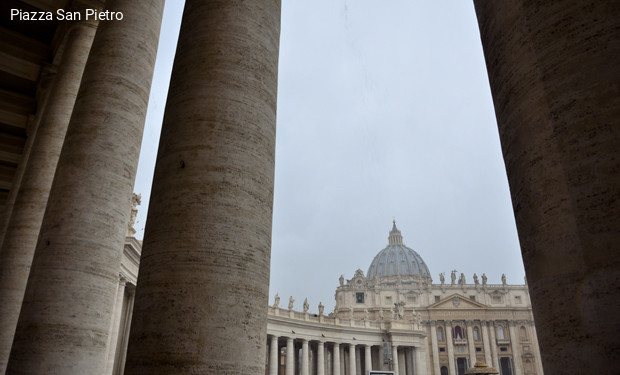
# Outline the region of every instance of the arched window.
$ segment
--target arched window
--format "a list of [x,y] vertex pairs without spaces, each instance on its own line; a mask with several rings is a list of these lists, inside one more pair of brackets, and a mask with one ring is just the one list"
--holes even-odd
[[454,335],[455,339],[463,339],[464,337],[463,332],[461,327],[457,325],[454,329]]
[[497,339],[500,340],[504,340],[505,338],[504,329],[501,325],[497,327]]
[[442,366],[441,369],[441,375],[446,375],[450,374],[448,372],[448,368],[446,366]]
[[437,337],[438,341],[444,341],[443,327],[438,327],[437,332]]
[[479,329],[478,327],[474,327],[473,332],[473,337],[475,341],[479,341],[480,340],[480,336]]
[[525,327],[523,326],[521,326],[520,329],[520,335],[521,341],[527,341],[527,332]]

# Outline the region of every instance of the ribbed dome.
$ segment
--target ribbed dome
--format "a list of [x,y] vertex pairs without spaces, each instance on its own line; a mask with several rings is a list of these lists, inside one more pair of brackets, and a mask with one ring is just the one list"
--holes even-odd
[[417,276],[424,279],[430,278],[430,273],[425,263],[419,254],[403,244],[401,232],[397,229],[394,221],[392,230],[389,235],[389,244],[375,256],[368,270],[367,277],[369,279],[396,276],[406,277],[407,276]]

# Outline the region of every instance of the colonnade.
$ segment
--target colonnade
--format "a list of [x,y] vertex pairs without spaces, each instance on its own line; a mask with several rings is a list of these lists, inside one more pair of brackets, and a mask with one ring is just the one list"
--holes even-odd
[[358,344],[350,342],[335,342],[322,340],[269,335],[267,354],[266,371],[267,375],[364,375],[370,370],[388,370],[393,371],[398,375],[415,375],[427,373],[425,351],[420,347],[390,344],[392,351],[392,362],[384,361],[384,343],[369,344],[369,343]]

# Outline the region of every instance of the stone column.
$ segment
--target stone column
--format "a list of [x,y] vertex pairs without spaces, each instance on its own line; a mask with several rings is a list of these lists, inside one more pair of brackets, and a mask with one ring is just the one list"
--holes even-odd
[[543,368],[538,339],[535,325],[533,321],[532,322],[531,320],[529,325],[531,329],[532,335],[532,341],[533,351],[535,355],[536,365],[536,370],[538,374],[543,374]]
[[35,250],[54,175],[88,55],[95,33],[96,21],[82,21],[76,23],[68,30],[65,45],[51,90],[42,117],[31,144],[27,165],[24,169],[20,185],[16,192],[11,214],[8,220],[0,251],[0,328],[0,374],[5,372],[9,356]]
[[445,332],[446,335],[447,349],[449,364],[449,374],[451,375],[455,374],[456,368],[455,364],[454,351],[452,331],[452,321],[446,321]]
[[493,321],[489,321],[491,322],[488,322],[489,326],[491,352],[491,354],[493,362],[493,367],[498,368],[499,368],[499,363],[497,351],[496,330],[495,326]]
[[8,374],[23,374],[59,373],[66,374],[96,374],[105,372],[106,348],[124,241],[130,214],[131,200],[159,35],[164,1],[140,2],[129,0],[109,1],[108,10],[124,13],[123,21],[105,21],[100,23],[83,75],[58,163],[42,223],[8,366]]
[[302,358],[301,371],[301,375],[309,375],[309,349],[308,340],[306,339],[302,339]]
[[270,343],[269,362],[269,375],[278,375],[279,361],[278,341],[278,337],[272,334]]
[[371,346],[367,344],[365,346],[365,371],[367,372],[373,369],[372,366],[372,359]]
[[334,343],[333,346],[333,375],[339,375],[341,374],[340,367],[340,348],[339,343]]
[[144,241],[127,369],[131,373],[190,372],[256,374],[264,371],[270,256],[275,144],[277,74],[280,22],[280,1],[223,1],[207,0],[186,2],[171,80],[154,177]]
[[399,375],[399,365],[398,352],[398,348],[396,345],[392,345],[393,368],[392,371],[394,371],[394,375]]
[[324,347],[324,343],[320,340],[317,345],[317,375],[325,375],[325,362]]
[[294,342],[293,338],[287,338],[287,345],[286,360],[285,375],[294,375],[295,373],[295,353]]
[[356,357],[355,344],[349,344],[349,370],[348,375],[356,375]]
[[108,339],[107,350],[107,360],[105,374],[110,375],[113,373],[115,356],[116,356],[119,334],[122,334],[121,320],[123,308],[123,303],[125,299],[125,286],[127,281],[124,276],[119,274],[119,278],[116,296],[116,300],[113,307],[113,315],[111,322]]
[[125,290],[126,290],[126,301],[127,306],[125,310],[123,321],[123,330],[122,336],[120,342],[120,348],[118,351],[118,357],[116,361],[115,368],[115,374],[123,374],[124,369],[126,360],[126,355],[128,344],[129,334],[131,327],[131,318],[133,313],[133,309],[135,298],[135,285],[126,284]]
[[488,323],[487,321],[483,321],[481,322],[482,332],[482,336],[484,348],[485,356],[485,361],[489,366],[493,366],[491,355],[489,332],[489,331],[487,327]]
[[423,347],[420,346],[415,348],[415,375],[428,373],[430,372],[427,365],[427,349]]
[[517,332],[515,328],[515,322],[510,320],[509,325],[509,331],[514,365],[516,374],[520,374],[523,373],[522,359],[519,338]]
[[470,363],[470,367],[474,367],[474,366],[476,362],[476,355],[474,339],[473,334],[473,322],[471,321],[466,321],[467,337],[469,355]]
[[439,374],[440,372],[439,351],[438,346],[438,339],[437,334],[436,321],[434,320],[432,321],[431,322],[431,340],[433,360],[433,373],[435,373]]
[[548,1],[542,2],[476,0],[475,4],[501,142],[531,299],[546,371],[550,374],[565,373],[568,363],[573,374],[604,373],[620,364],[618,330],[609,328],[620,326],[620,287],[620,254],[618,250],[620,219],[620,171],[620,129],[617,125],[620,102],[617,87],[610,82],[620,82],[620,71],[618,63],[620,32],[620,9],[617,2],[592,2],[587,5],[577,2]]

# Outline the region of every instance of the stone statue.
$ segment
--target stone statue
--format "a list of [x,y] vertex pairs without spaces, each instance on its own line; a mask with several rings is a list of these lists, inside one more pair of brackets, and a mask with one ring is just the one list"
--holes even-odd
[[276,292],[275,299],[273,306],[275,308],[279,307],[280,299],[278,292],[277,294]]
[[465,285],[466,283],[465,277],[464,273],[461,273],[459,279],[458,283],[460,284],[458,285]]
[[340,286],[344,286],[344,278],[342,274],[339,279]]
[[445,283],[445,278],[444,273],[440,273],[440,279],[441,285],[444,285]]
[[350,310],[350,320],[354,320],[354,312],[352,307]]
[[318,307],[319,315],[322,316],[324,312],[324,306],[320,301]]
[[382,321],[384,318],[384,312],[382,308],[380,308],[379,312],[380,320]]
[[288,309],[291,310],[293,309],[295,299],[294,301],[294,299],[291,295],[289,299]]
[[506,278],[505,274],[502,274],[501,279],[503,287],[504,286],[506,286]]
[[134,227],[136,220],[137,213],[138,211],[137,206],[141,204],[141,194],[139,194],[133,193],[132,198],[132,207],[130,215],[130,218],[128,223],[127,236],[131,237],[135,235],[136,231]]
[[307,298],[305,298],[303,305],[303,312],[308,312],[309,308],[309,304]]
[[484,272],[482,275],[482,285],[485,286],[487,285],[487,277]]
[[364,311],[365,320],[369,320],[369,312],[367,308],[365,308]]
[[421,315],[418,311],[414,316],[414,320],[415,324],[419,325],[421,322]]
[[478,286],[479,284],[479,279],[476,273],[474,273],[473,278],[475,285]]
[[405,307],[404,309],[405,304],[406,303],[402,301],[398,303],[397,309],[398,319],[400,320],[404,319],[405,311]]
[[451,285],[455,285],[456,279],[456,270],[453,270],[451,273]]

